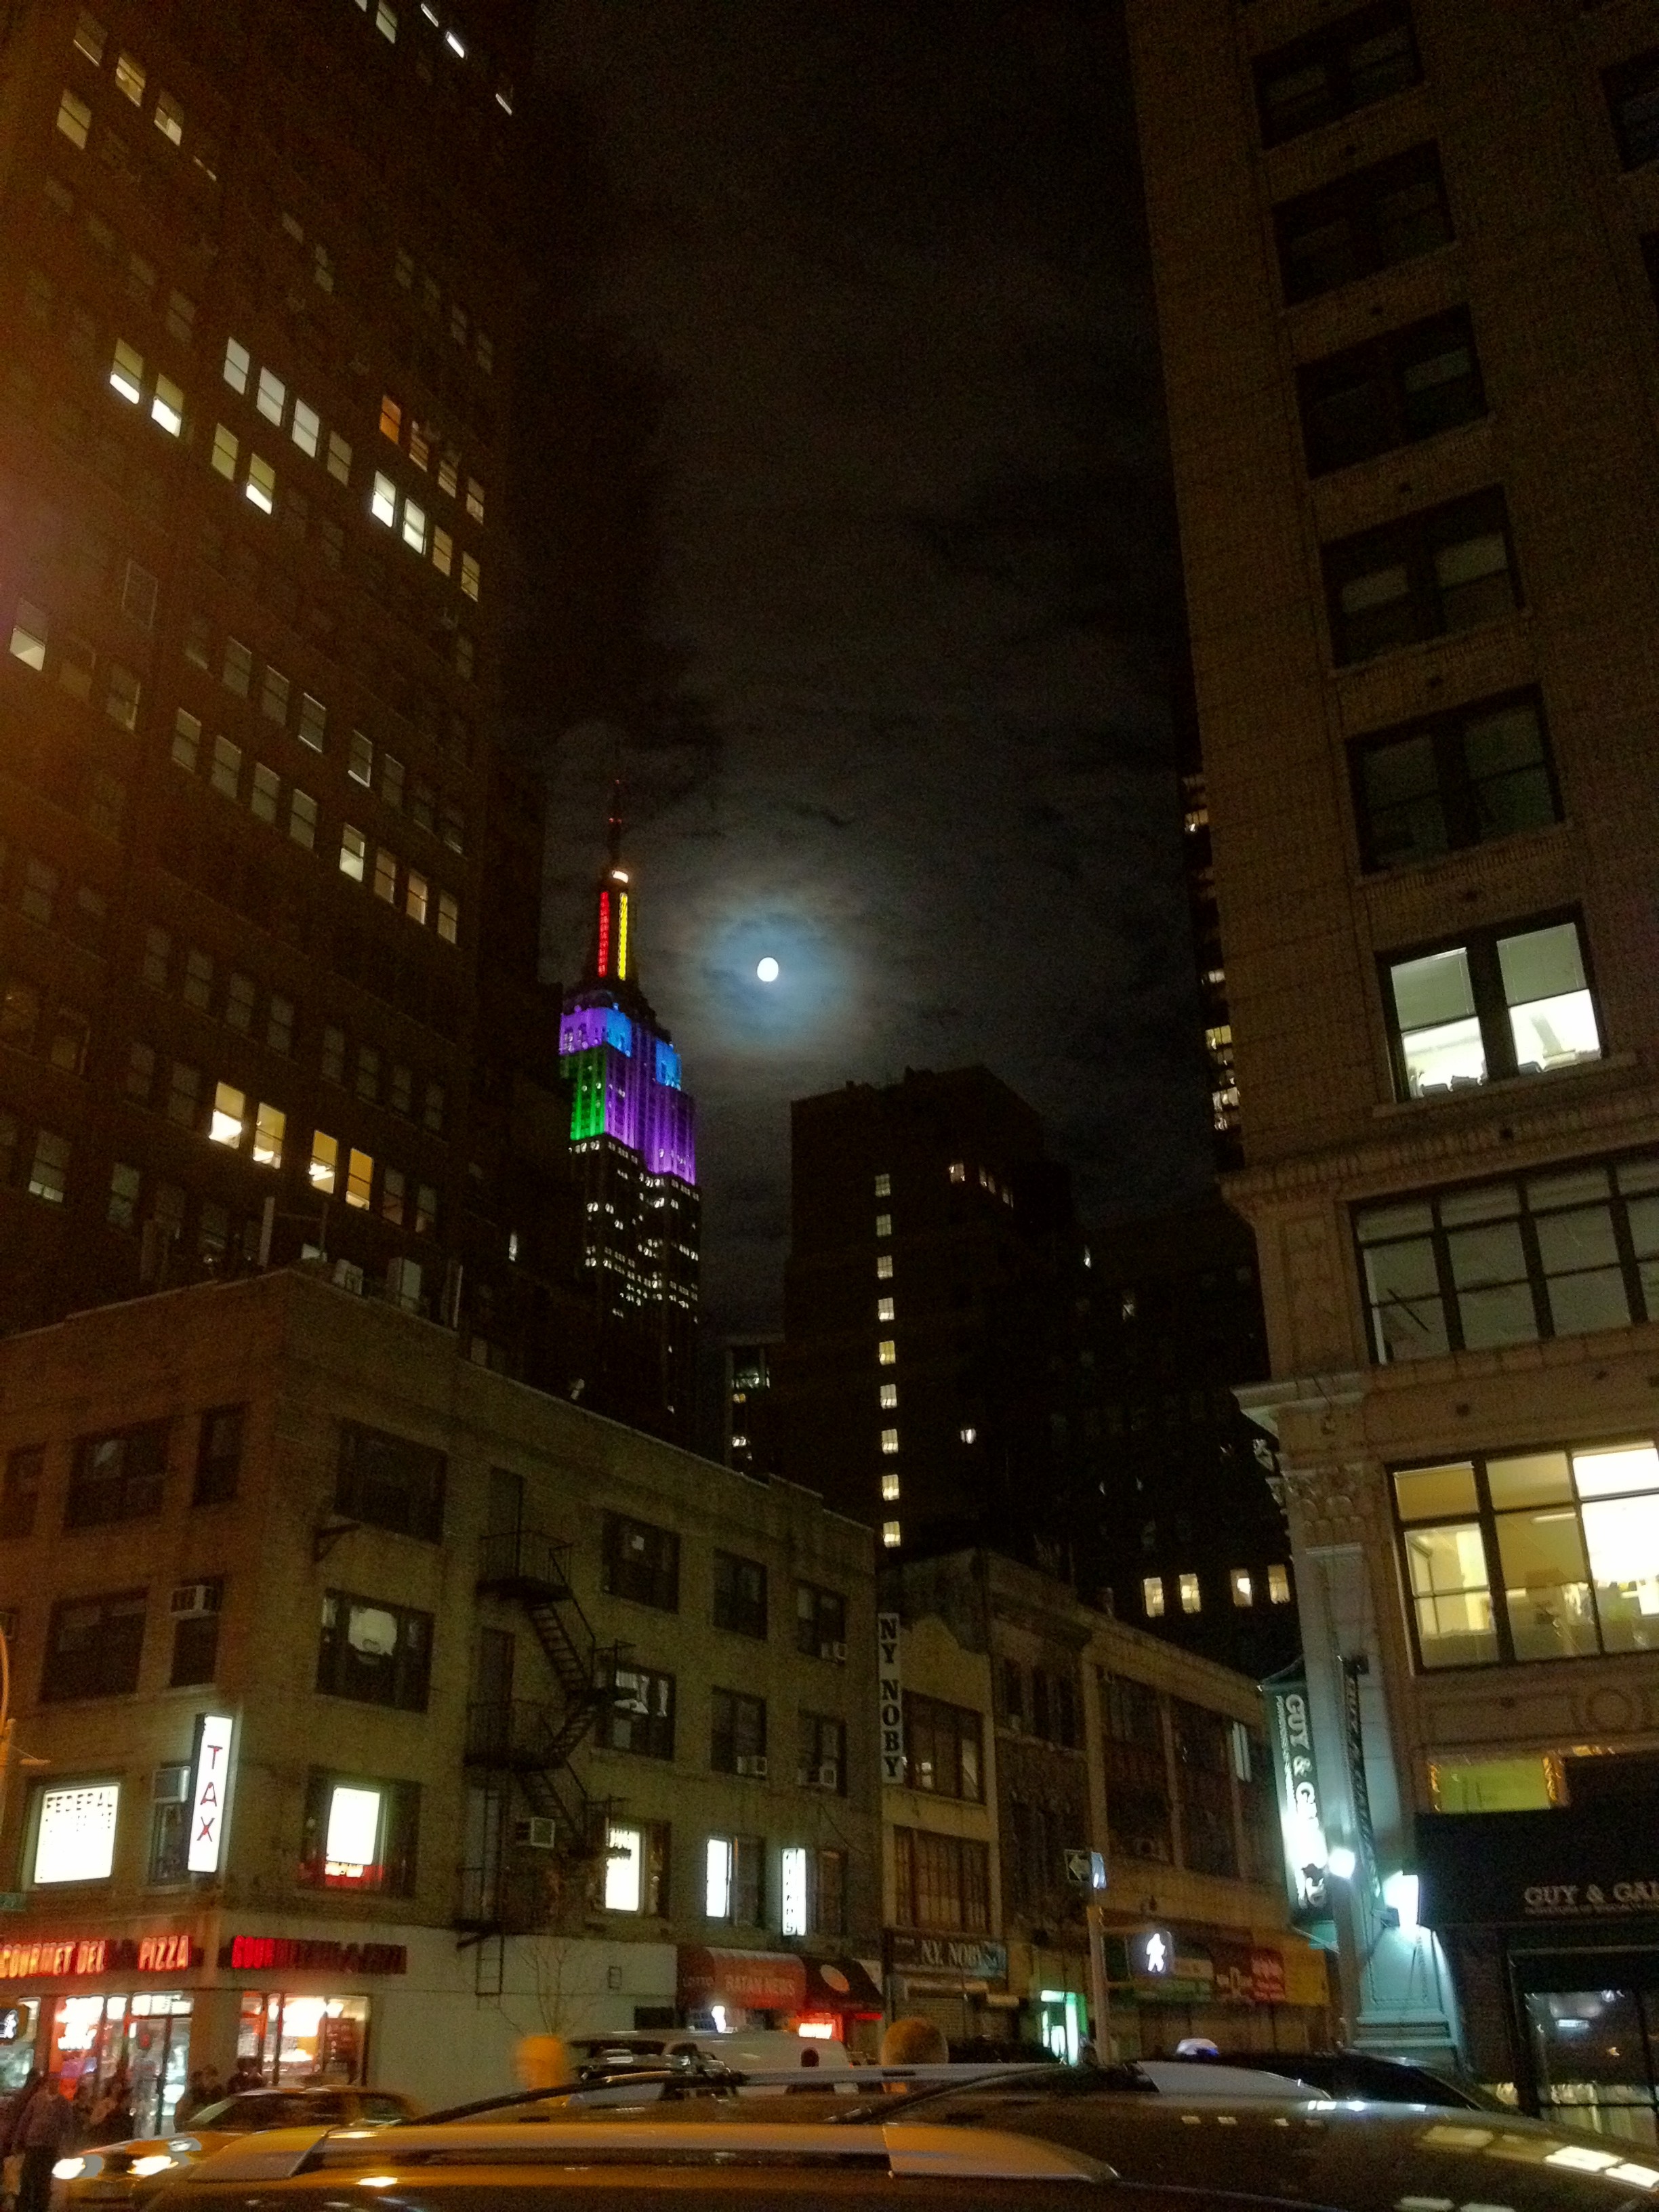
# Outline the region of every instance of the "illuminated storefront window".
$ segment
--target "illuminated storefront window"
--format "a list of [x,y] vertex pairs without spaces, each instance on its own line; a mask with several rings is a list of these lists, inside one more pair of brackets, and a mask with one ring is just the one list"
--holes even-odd
[[131,2092],[136,2134],[155,2136],[173,2124],[173,2110],[186,2083],[191,1998],[183,1993],[142,1991],[131,1994],[67,1996],[42,2001],[50,2016],[46,2066],[67,2085],[91,2084],[94,2092],[124,2073]]
[[242,1996],[237,2051],[238,2060],[258,2069],[261,2081],[274,2087],[292,2087],[317,2081],[354,2082],[362,2080],[368,2019],[368,1999],[361,1996],[322,1996],[248,1990]]

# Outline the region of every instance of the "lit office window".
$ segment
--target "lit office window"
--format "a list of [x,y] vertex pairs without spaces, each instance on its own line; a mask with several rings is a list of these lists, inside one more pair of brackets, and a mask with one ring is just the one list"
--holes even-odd
[[897,1383],[884,1383],[878,1386],[878,1400],[880,1407],[884,1411],[896,1408],[898,1401]]
[[1255,1601],[1253,1579],[1249,1569],[1237,1568],[1231,1571],[1230,1584],[1232,1601],[1236,1607],[1244,1608],[1252,1607]]
[[896,1340],[889,1339],[879,1340],[878,1349],[878,1364],[890,1365],[896,1364]]
[[1291,1595],[1288,1571],[1285,1565],[1273,1565],[1267,1568],[1267,1583],[1269,1602],[1275,1605],[1289,1603]]
[[604,1902],[605,1910],[636,1913],[641,1910],[644,1833],[638,1826],[612,1824],[607,1829],[607,1855],[604,1884]]
[[895,1302],[891,1297],[883,1297],[877,1301],[877,1317],[878,1322],[891,1322],[895,1318]]
[[1182,1611],[1188,1613],[1197,1613],[1201,1608],[1201,1599],[1199,1576],[1195,1573],[1182,1573],[1179,1577],[1179,1595]]
[[874,1195],[878,1198],[886,1198],[891,1195],[891,1181],[890,1175],[887,1173],[879,1173],[874,1176]]
[[896,1474],[885,1474],[881,1478],[881,1496],[884,1503],[897,1503],[901,1495],[901,1486],[900,1477]]
[[890,1213],[882,1212],[876,1217],[875,1233],[878,1239],[890,1238],[892,1234],[892,1218]]
[[897,1548],[902,1542],[901,1524],[897,1520],[884,1521],[882,1530],[882,1539],[884,1548]]
[[1146,1618],[1158,1618],[1164,1615],[1165,1609],[1165,1596],[1164,1582],[1162,1577],[1154,1576],[1143,1578],[1142,1584],[1143,1609]]
[[886,1253],[878,1255],[876,1262],[876,1273],[878,1279],[884,1280],[892,1279],[894,1270],[893,1257]]
[[885,1428],[881,1431],[880,1446],[882,1453],[888,1455],[896,1455],[899,1449],[899,1436],[896,1428]]

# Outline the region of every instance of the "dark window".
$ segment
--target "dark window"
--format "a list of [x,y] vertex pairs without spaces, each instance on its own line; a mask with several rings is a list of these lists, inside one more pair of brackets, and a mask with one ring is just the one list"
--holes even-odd
[[1659,1456],[1650,1436],[1608,1444],[1527,1450],[1395,1471],[1393,1486],[1419,1666],[1422,1670],[1659,1650]]
[[342,1591],[329,1591],[324,1598],[317,1689],[323,1692],[409,1711],[424,1711],[427,1708],[432,1637],[431,1615]]
[[170,1425],[163,1419],[115,1432],[82,1437],[76,1443],[70,1486],[65,1506],[64,1527],[76,1528],[155,1515],[161,1510]]
[[341,1425],[341,1449],[336,1500],[337,1510],[352,1520],[436,1543],[442,1536],[447,1463],[444,1453],[401,1437],[348,1422]]
[[185,1763],[157,1767],[154,1775],[152,1816],[148,1880],[153,1884],[182,1883],[188,1879],[187,1858],[189,1833],[191,1766]]
[[180,1585],[172,1595],[173,1632],[169,1686],[179,1687],[210,1684],[215,1678],[222,1583],[218,1580]]
[[713,1691],[710,1764],[716,1771],[763,1774],[766,1768],[766,1704],[763,1698],[719,1688]]
[[717,1626],[762,1640],[767,1636],[767,1571],[762,1564],[724,1551],[714,1552],[714,1623]]
[[8,1454],[0,1489],[0,1539],[27,1537],[33,1533],[45,1461],[45,1447],[40,1446],[17,1448]]
[[49,1625],[40,1695],[41,1703],[128,1694],[137,1690],[144,1627],[146,1594],[141,1589],[109,1595],[66,1600],[54,1606]]
[[366,1779],[313,1769],[307,1781],[300,1855],[299,1880],[307,1885],[371,1891],[394,1896],[410,1896],[415,1890],[420,1796],[419,1786],[410,1782]]
[[1464,631],[1509,614],[1522,602],[1504,494],[1495,488],[1326,545],[1322,556],[1334,658],[1339,667],[1362,662],[1392,648]]
[[903,1696],[907,1775],[909,1787],[980,1802],[984,1796],[981,1715],[976,1711],[907,1691]]
[[1534,692],[1482,702],[1360,740],[1352,748],[1353,785],[1362,865],[1368,871],[1401,866],[1556,822],[1561,811],[1547,741],[1541,701]]
[[1314,33],[1260,56],[1253,65],[1263,144],[1274,146],[1381,100],[1420,81],[1421,70],[1408,8],[1400,3],[1364,8]]
[[1282,1878],[1284,1844],[1266,1740],[1236,1721],[1232,1724],[1243,1851],[1243,1878],[1268,1885]]
[[242,1449],[245,1407],[234,1406],[205,1411],[201,1419],[192,1505],[200,1506],[229,1501],[235,1496]]
[[1604,72],[1603,82],[1623,166],[1628,170],[1659,159],[1659,49],[1650,49]]
[[766,1849],[764,1838],[756,1836],[709,1837],[704,1903],[705,1917],[746,1926],[763,1925],[766,1909],[765,1863]]
[[1054,1678],[1054,1741],[1064,1748],[1077,1748],[1079,1741],[1076,1692],[1073,1676],[1068,1672]]
[[675,1714],[675,1678],[669,1674],[619,1664],[613,1676],[611,1701],[602,1719],[601,1741],[610,1747],[664,1759],[674,1757]]
[[894,1828],[896,1909],[900,1926],[944,1932],[986,1933],[989,1930],[988,1846],[981,1842],[903,1827]]
[[1109,1845],[1114,1856],[1167,1864],[1173,1860],[1173,1828],[1161,1705],[1157,1691],[1132,1678],[1103,1674],[1101,1680]]
[[1184,1864],[1192,1871],[1237,1878],[1238,1863],[1232,1801],[1231,1723],[1224,1716],[1173,1698],[1170,1705],[1177,1783],[1181,1802]]
[[797,1779],[801,1786],[827,1790],[845,1796],[848,1789],[846,1725],[840,1717],[804,1711],[801,1715],[801,1759]]
[[607,1593],[672,1612],[678,1609],[679,1537],[671,1531],[611,1513],[605,1516],[603,1540],[603,1587]]
[[1600,1058],[1602,1042],[1578,923],[1559,915],[1471,933],[1459,942],[1383,957],[1381,963],[1385,1012],[1394,1054],[1396,1091],[1401,1098],[1436,1097],[1478,1086],[1492,1079],[1559,1070]]
[[1659,1317],[1659,1152],[1577,1164],[1534,1174],[1356,1208],[1354,1224],[1371,1316],[1373,1359],[1383,1364],[1588,1333]]
[[808,1898],[808,1925],[813,1935],[838,1936],[846,1934],[846,1853],[839,1849],[817,1848],[807,1851]]
[[1050,1686],[1048,1677],[1042,1668],[1033,1666],[1030,1675],[1031,1710],[1031,1733],[1045,1741],[1051,1737]]
[[1024,1728],[1025,1717],[1025,1672],[1018,1659],[1006,1658],[1001,1663],[1000,1676],[1002,1690],[1002,1717],[1013,1730],[1019,1731]]
[[1656,306],[1659,307],[1659,232],[1650,232],[1642,235],[1640,244],[1644,270]]
[[1078,1896],[1065,1881],[1065,1851],[1086,1828],[1080,1810],[1067,1812],[1012,1796],[1007,1809],[1012,1848],[1005,1857],[1005,1894],[1008,1907],[1024,1915],[1070,1915]]
[[1426,143],[1282,204],[1274,211],[1279,256],[1285,299],[1292,304],[1315,297],[1384,269],[1436,250],[1453,240],[1454,231],[1436,147]]
[[843,1595],[801,1582],[796,1585],[796,1647],[803,1655],[830,1659],[845,1659],[847,1642],[846,1601]]
[[1437,435],[1443,431],[1484,417],[1488,410],[1468,310],[1459,307],[1306,365],[1298,371],[1297,386],[1308,471],[1318,477]]

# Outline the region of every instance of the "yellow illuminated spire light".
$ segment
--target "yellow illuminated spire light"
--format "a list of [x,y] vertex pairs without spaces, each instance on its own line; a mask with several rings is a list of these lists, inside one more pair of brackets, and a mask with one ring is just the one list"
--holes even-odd
[[626,891],[618,892],[617,952],[617,974],[618,980],[625,980],[627,972],[629,898]]

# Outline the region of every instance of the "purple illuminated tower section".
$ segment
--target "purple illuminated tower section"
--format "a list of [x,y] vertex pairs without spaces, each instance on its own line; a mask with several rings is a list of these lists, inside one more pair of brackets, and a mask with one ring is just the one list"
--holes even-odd
[[701,1212],[696,1183],[696,1103],[683,1086],[680,1059],[633,973],[631,880],[621,860],[621,820],[613,796],[608,860],[595,890],[592,933],[582,980],[564,999],[559,1036],[560,1066],[571,1091],[571,1156],[582,1214],[582,1271],[602,1331],[615,1337],[617,1358],[635,1364],[648,1351],[661,1373],[665,1426],[671,1434],[688,1434],[691,1413]]

